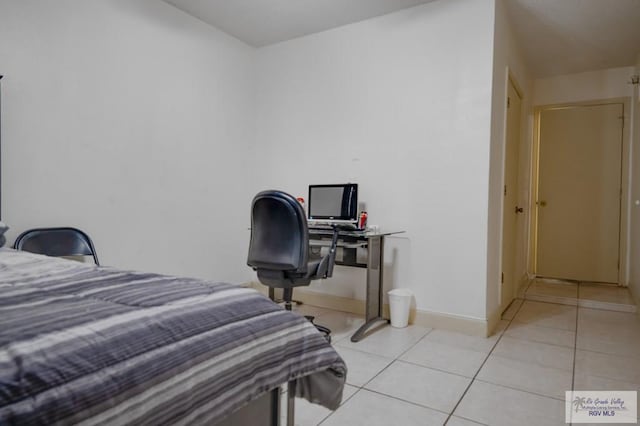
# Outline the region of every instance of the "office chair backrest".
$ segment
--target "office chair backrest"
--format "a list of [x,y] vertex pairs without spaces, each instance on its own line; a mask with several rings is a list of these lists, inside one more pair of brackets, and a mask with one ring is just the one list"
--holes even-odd
[[39,228],[26,231],[19,235],[14,244],[14,248],[18,250],[22,250],[38,254],[57,257],[64,256],[92,256],[96,265],[100,265],[94,246],[89,236],[79,229],[68,227],[61,227],[59,228]]
[[304,210],[298,201],[290,195],[281,191],[263,191],[256,195],[252,203],[251,218],[251,236],[247,263],[255,269],[264,269],[274,271],[286,271],[294,273],[303,273],[307,271],[309,237],[306,218]]

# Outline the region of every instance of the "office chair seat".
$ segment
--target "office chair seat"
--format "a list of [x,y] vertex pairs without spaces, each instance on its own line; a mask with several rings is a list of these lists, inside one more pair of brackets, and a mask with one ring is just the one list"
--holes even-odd
[[318,271],[323,259],[312,259],[307,262],[307,267],[305,272],[291,273],[286,273],[280,270],[274,270],[259,268],[256,271],[260,282],[271,287],[278,288],[286,288],[298,286],[305,286],[310,284],[310,283],[318,273]]
[[40,228],[28,230],[19,235],[14,244],[14,249],[55,257],[74,256],[91,256],[95,264],[99,265],[98,257],[91,238],[85,233],[78,229],[70,227],[58,227],[54,228]]

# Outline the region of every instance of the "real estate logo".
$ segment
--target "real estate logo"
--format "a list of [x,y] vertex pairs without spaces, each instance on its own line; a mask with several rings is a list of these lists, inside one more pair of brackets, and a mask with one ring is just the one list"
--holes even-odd
[[637,423],[637,391],[565,391],[565,423]]

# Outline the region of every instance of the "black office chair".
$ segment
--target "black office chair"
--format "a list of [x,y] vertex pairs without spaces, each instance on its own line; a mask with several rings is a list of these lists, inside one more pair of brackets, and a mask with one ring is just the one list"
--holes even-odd
[[[309,258],[309,235],[305,213],[301,205],[293,196],[281,191],[262,191],[253,198],[251,213],[251,236],[247,264],[257,271],[258,281],[272,288],[282,288],[285,309],[290,310],[294,286],[308,286],[312,280],[327,278],[332,276],[335,261],[338,229],[334,227],[332,240],[328,254],[322,257]],[[329,341],[330,329],[316,325],[318,329],[326,335]],[[307,317],[312,321],[314,317]]]
[[57,228],[44,228],[32,229],[24,232],[18,236],[14,244],[14,249],[27,251],[33,253],[56,257],[67,256],[92,256],[96,265],[99,265],[98,257],[92,241],[88,235],[79,229],[68,227],[59,227]]

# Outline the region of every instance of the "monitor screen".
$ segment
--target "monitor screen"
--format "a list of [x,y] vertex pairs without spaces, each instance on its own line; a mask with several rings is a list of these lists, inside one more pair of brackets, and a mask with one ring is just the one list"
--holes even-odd
[[334,184],[330,185],[309,185],[308,210],[308,217],[312,220],[340,220],[357,221],[357,212],[358,200],[357,196],[358,188],[358,184]]

